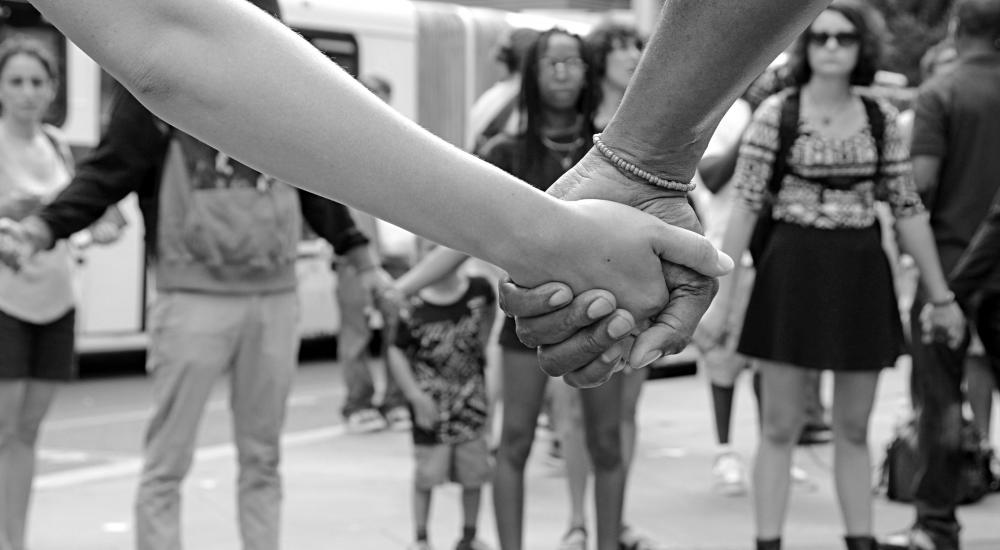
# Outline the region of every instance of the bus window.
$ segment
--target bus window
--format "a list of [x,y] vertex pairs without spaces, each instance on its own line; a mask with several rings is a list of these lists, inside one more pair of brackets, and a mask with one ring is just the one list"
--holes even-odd
[[55,126],[62,126],[66,119],[67,110],[66,57],[66,39],[62,34],[46,21],[41,16],[31,5],[23,1],[5,1],[0,1],[0,41],[17,36],[32,38],[40,42],[52,52],[56,60],[59,73],[57,94],[44,121]]
[[352,76],[356,78],[359,74],[359,57],[357,40],[352,34],[327,31],[318,31],[297,29],[299,33],[324,54],[339,65]]

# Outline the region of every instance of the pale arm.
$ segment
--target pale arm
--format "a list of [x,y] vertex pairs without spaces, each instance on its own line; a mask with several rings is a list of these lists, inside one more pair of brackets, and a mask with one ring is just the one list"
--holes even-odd
[[[436,241],[503,267],[522,285],[562,279],[577,291],[599,286],[613,291],[623,306],[644,319],[659,309],[668,294],[657,257],[677,247],[694,247],[683,252],[711,275],[724,272],[708,242],[691,239],[623,206],[606,204],[569,205],[542,194],[500,170],[457,150],[391,110],[305,41],[267,15],[239,0],[98,0],[83,2],[34,0],[40,11],[162,118],[261,171],[318,194],[348,204]],[[529,251],[522,248],[525,242],[535,243]]]

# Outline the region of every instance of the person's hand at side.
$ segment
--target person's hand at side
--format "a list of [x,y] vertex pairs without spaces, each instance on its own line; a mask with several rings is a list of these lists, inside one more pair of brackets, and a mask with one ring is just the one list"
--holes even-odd
[[923,343],[944,342],[951,348],[955,349],[960,346],[965,337],[966,322],[964,314],[958,304],[954,302],[944,305],[925,304],[920,314],[922,330],[922,339]]
[[434,401],[424,392],[418,392],[411,396],[410,401],[413,410],[415,423],[421,428],[425,430],[433,430],[438,420],[438,416],[437,407]]
[[9,218],[0,218],[0,265],[4,265],[13,270],[18,271],[26,260],[35,253],[37,249],[29,232],[23,224]]

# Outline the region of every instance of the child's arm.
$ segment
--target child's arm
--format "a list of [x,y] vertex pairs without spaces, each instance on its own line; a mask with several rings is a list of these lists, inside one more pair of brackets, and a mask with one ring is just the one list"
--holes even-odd
[[411,404],[414,412],[414,420],[419,427],[428,430],[433,429],[438,419],[437,405],[419,386],[412,372],[411,365],[402,350],[395,346],[388,346],[386,353],[386,358],[392,375],[403,394]]

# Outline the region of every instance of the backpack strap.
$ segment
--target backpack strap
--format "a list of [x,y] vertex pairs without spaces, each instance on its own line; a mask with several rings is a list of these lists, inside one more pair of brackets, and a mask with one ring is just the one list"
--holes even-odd
[[877,158],[876,163],[876,178],[882,174],[884,141],[886,125],[885,115],[875,99],[865,95],[861,95],[869,125],[876,147]]
[[771,173],[767,188],[772,197],[775,197],[780,189],[781,183],[787,172],[787,158],[791,148],[798,134],[798,126],[800,115],[800,99],[799,90],[795,88],[789,92],[782,106],[778,131],[778,147],[776,151]]

